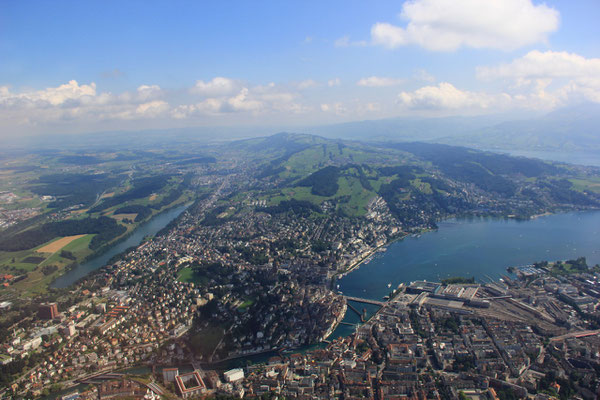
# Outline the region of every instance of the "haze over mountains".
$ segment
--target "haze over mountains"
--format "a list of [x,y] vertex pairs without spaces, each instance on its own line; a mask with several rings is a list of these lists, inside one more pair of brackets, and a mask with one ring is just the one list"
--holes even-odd
[[399,118],[356,122],[311,128],[306,129],[312,133],[328,137],[362,140],[395,141],[427,141],[487,149],[542,151],[591,151],[600,149],[600,105],[593,103],[587,103],[574,107],[563,108],[544,115],[516,118],[505,115],[493,115],[466,117],[457,116],[434,118]]
[[115,146],[127,147],[154,146],[158,145],[175,146],[186,142],[201,143],[215,143],[247,138],[268,136],[281,131],[311,134],[329,138],[370,142],[431,142],[462,146],[575,163],[600,165],[600,159],[594,154],[600,150],[600,104],[586,103],[578,106],[559,109],[544,115],[519,116],[502,114],[479,116],[456,116],[432,118],[413,118],[409,117],[361,121],[319,126],[293,127],[280,126],[246,127],[195,127],[191,128],[101,132],[73,135],[49,135],[38,137],[15,138],[10,145],[16,147],[38,148],[47,150],[55,146],[73,148],[103,148]]

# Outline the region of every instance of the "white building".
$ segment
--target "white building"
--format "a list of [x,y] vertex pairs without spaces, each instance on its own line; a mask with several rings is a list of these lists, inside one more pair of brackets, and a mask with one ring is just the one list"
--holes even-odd
[[244,373],[243,369],[239,368],[235,369],[233,369],[225,372],[224,375],[226,382],[234,382],[244,378]]

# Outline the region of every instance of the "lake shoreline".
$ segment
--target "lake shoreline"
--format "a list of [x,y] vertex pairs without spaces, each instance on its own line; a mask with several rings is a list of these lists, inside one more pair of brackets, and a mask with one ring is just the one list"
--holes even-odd
[[[390,240],[385,243],[366,252],[365,255],[361,255],[361,259],[342,272],[334,275],[331,282],[331,286],[333,289],[338,281],[351,273],[359,269],[364,265],[368,258],[375,254],[383,248],[386,248],[383,253],[387,252],[387,247],[395,243],[414,236],[420,237],[423,234],[439,231],[439,226],[435,228],[423,229],[417,234],[406,233]],[[544,217],[569,213],[576,212],[600,211],[600,208],[591,207],[580,210],[567,210],[555,212],[548,211],[540,214],[534,214],[525,219],[516,218],[510,215],[498,216],[489,215],[487,216],[483,215],[479,216],[468,214],[460,214],[441,219],[435,223],[442,223],[454,220],[480,219],[503,220],[512,220],[525,222],[535,220]]]

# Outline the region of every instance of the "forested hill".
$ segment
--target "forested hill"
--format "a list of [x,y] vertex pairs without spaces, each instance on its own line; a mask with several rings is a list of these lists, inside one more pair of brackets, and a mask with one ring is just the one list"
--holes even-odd
[[274,136],[237,142],[234,148],[256,159],[259,152],[256,177],[265,184],[276,186],[266,195],[269,207],[292,199],[332,208],[345,215],[356,216],[366,215],[369,201],[378,196],[382,197],[395,216],[410,225],[428,224],[433,226],[434,221],[445,216],[466,213],[485,215],[513,215],[525,218],[542,212],[572,209],[600,207],[600,186],[594,183],[600,176],[600,171],[592,168],[572,166],[475,150],[463,147],[425,143],[369,143],[328,139],[300,134],[279,134]]

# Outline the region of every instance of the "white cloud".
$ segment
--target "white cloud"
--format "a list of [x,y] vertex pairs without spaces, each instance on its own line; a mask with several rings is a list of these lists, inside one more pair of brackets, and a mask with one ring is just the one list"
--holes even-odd
[[99,121],[112,120],[126,120],[155,118],[165,114],[169,110],[169,105],[166,101],[157,99],[163,94],[161,88],[155,85],[143,85],[138,88],[135,93],[125,92],[118,95],[114,95],[108,92],[97,93],[95,83],[85,84],[80,84],[74,79],[65,84],[40,90],[26,90],[19,92],[12,92],[6,87],[0,87],[0,123],[4,126],[26,125],[33,126],[43,126],[56,123],[75,123],[82,122],[92,124]]
[[297,88],[300,90],[304,90],[305,89],[314,87],[318,86],[317,82],[311,79],[307,79],[297,84]]
[[382,22],[374,24],[371,30],[371,37],[374,44],[392,48],[414,44],[436,51],[452,51],[461,47],[486,48],[509,50],[546,41],[549,34],[557,30],[559,23],[559,12],[543,4],[534,5],[531,0],[412,0],[404,3],[400,17],[408,21],[405,28]]
[[414,73],[413,77],[414,79],[423,81],[428,82],[433,82],[435,81],[435,77],[427,72],[427,71],[423,69],[419,69]]
[[[296,99],[298,95],[285,90],[274,83],[270,83],[267,85],[261,85],[250,87],[241,87],[237,92],[230,95],[209,97],[200,102],[193,104],[183,104],[176,107],[170,112],[173,118],[180,119],[194,117],[224,115],[230,113],[236,113],[254,115],[258,115],[277,112],[284,113],[299,114],[307,112],[310,108],[297,102]],[[316,85],[316,82],[310,80],[294,86],[304,88]]]
[[334,46],[343,48],[346,47],[362,47],[367,45],[368,43],[365,41],[351,41],[349,36],[344,36],[340,38],[339,38],[334,42]]
[[401,92],[398,96],[398,103],[412,109],[451,109],[482,108],[487,108],[493,100],[492,97],[484,93],[479,93],[459,90],[451,84],[446,82],[442,82],[437,86],[425,86],[413,92]]
[[153,101],[141,104],[136,108],[136,113],[145,117],[155,117],[165,112],[170,108],[167,102],[160,100]]
[[227,105],[223,110],[240,111],[254,111],[254,112],[262,110],[265,104],[259,100],[253,99],[249,94],[249,90],[246,88],[242,88],[242,90],[235,96],[227,100]]
[[341,82],[340,78],[337,78],[336,76],[336,78],[328,80],[328,83],[327,83],[329,87],[340,86]]
[[548,51],[544,52],[534,50],[508,64],[504,64],[496,67],[477,67],[477,76],[482,79],[510,78],[517,79],[548,78],[562,78],[579,79],[600,78],[600,58],[586,58],[573,53]]
[[194,87],[190,90],[192,93],[210,97],[219,96],[229,95],[234,93],[238,90],[240,85],[235,81],[231,79],[223,77],[216,77],[211,80],[207,82],[200,80],[197,81]]
[[348,109],[347,108],[343,103],[339,102],[335,102],[329,104],[325,103],[320,105],[320,108],[322,112],[328,113],[332,113],[339,116],[343,116],[347,114],[348,113]]
[[137,88],[137,92],[138,98],[144,100],[153,99],[159,97],[162,93],[162,92],[161,88],[157,85],[142,85]]
[[16,94],[11,92],[7,87],[3,87],[0,93],[0,104],[7,106],[21,105],[30,106],[56,106],[75,101],[83,101],[87,98],[96,96],[96,84],[92,83],[88,85],[79,85],[77,81],[72,80],[67,83],[56,87],[47,88],[43,90],[25,92]]
[[367,113],[372,113],[377,112],[381,110],[381,107],[379,103],[375,103],[371,102],[360,106],[359,112],[362,114]]
[[383,87],[394,86],[402,84],[405,80],[395,78],[371,76],[371,77],[364,78],[360,79],[357,83],[358,86],[369,87]]
[[529,90],[531,94],[536,94],[537,98],[543,99],[545,104],[557,105],[566,103],[570,101],[580,101],[584,100],[600,102],[600,58],[586,58],[573,53],[548,51],[542,52],[536,50],[528,53],[524,56],[509,63],[493,67],[477,67],[477,78],[484,80],[493,80],[498,79],[509,80],[515,90]]

